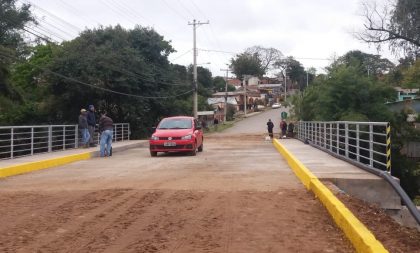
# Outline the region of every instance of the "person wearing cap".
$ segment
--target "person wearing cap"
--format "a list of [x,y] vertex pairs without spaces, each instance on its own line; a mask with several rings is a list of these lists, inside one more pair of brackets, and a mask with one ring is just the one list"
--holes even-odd
[[83,147],[87,148],[89,144],[90,135],[88,129],[87,116],[87,112],[85,109],[81,109],[78,121],[78,126],[82,139],[82,143],[81,143]]
[[89,140],[89,144],[91,147],[95,147],[96,145],[94,141],[94,136],[96,124],[95,110],[94,105],[89,105],[87,115],[87,119],[88,129],[90,136]]

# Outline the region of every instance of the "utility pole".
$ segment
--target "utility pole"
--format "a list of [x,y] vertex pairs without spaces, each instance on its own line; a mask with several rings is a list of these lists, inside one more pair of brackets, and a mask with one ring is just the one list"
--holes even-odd
[[243,80],[244,96],[244,117],[246,117],[247,113],[247,88],[246,90],[247,82],[247,77],[248,79],[249,75],[244,75]]
[[284,102],[286,102],[287,94],[287,64],[284,70],[284,86],[285,84],[284,93]]
[[309,83],[308,79],[309,80],[308,78],[309,74],[308,76],[308,71],[306,71],[307,81],[306,79],[307,83],[306,81],[306,87],[308,87],[308,81]]
[[201,25],[205,24],[209,24],[209,21],[205,22],[201,22],[194,19],[193,22],[188,22],[188,25],[193,25],[193,84],[194,88],[193,99],[193,112],[194,118],[198,119],[198,112],[197,114],[198,108],[198,103],[197,101],[198,97],[198,93],[197,74],[197,59],[196,36],[196,28]]
[[225,124],[227,117],[226,119],[227,111],[227,103],[228,93],[227,89],[228,85],[228,74],[230,70],[230,69],[226,68],[228,69],[220,69],[220,71],[226,71],[225,86],[225,97],[224,114],[224,120],[223,124]]

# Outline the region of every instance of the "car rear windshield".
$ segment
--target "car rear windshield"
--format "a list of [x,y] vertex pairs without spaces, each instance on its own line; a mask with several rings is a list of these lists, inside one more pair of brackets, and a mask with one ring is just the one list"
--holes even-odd
[[166,119],[162,120],[158,127],[158,129],[188,129],[192,128],[192,123],[191,119]]

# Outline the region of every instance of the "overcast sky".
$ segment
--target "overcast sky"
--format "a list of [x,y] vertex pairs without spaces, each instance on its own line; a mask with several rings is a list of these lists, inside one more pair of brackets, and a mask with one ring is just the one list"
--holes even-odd
[[[135,24],[152,27],[166,39],[170,41],[177,52],[170,55],[169,59],[174,63],[185,65],[191,64],[193,56],[192,51],[193,42],[192,27],[188,23],[194,19],[204,22],[209,20],[210,24],[200,26],[197,30],[197,47],[205,50],[199,50],[197,63],[211,63],[202,66],[209,68],[214,75],[225,75],[219,69],[225,68],[235,53],[239,53],[252,46],[257,45],[279,49],[286,56],[293,56],[303,64],[305,68],[316,67],[322,73],[322,68],[330,64],[333,57],[342,55],[348,51],[357,49],[365,52],[377,54],[376,48],[354,38],[352,32],[362,29],[363,20],[360,0],[303,0],[296,1],[276,0],[226,0],[222,1],[196,0],[45,0],[28,0],[33,6],[32,10],[41,21],[42,26],[39,31],[44,34],[48,34],[57,41],[73,39],[83,29],[96,27],[100,25],[106,26],[119,24],[126,28],[133,28]],[[378,53],[395,62],[395,60],[387,50]]]

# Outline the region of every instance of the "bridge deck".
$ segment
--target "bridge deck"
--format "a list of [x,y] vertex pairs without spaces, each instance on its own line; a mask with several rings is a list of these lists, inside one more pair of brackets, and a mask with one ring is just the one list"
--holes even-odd
[[295,139],[282,139],[281,143],[316,176],[322,180],[327,180],[332,182],[342,190],[358,198],[371,203],[376,203],[381,207],[390,211],[390,215],[396,213],[401,209],[401,202],[400,198],[390,185],[383,179],[351,164],[337,158],[329,154]]
[[380,180],[381,178],[355,166],[342,160],[336,158],[330,155],[329,154],[295,139],[281,139],[280,142],[297,158],[316,175],[319,179],[334,179],[338,178],[359,179],[376,179]]
[[[99,150],[99,144],[97,147],[83,148],[72,149],[64,150],[60,150],[48,153],[36,154],[32,156],[27,156],[19,157],[14,159],[10,159],[0,160],[0,168],[33,162],[57,158],[78,154],[86,152],[94,152]],[[112,144],[114,151],[124,150],[128,148],[131,148],[146,144],[147,141],[143,140],[129,140],[131,141],[115,142]]]

